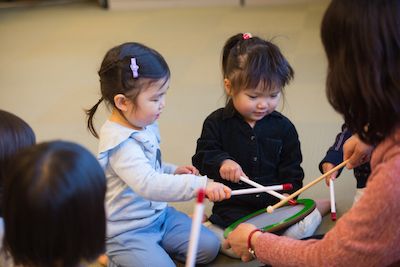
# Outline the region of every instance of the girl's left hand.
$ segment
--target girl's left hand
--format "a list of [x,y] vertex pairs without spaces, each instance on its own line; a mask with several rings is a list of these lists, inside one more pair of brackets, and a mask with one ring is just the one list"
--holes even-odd
[[191,165],[186,165],[188,166],[180,166],[176,169],[174,174],[190,174],[199,175],[199,172],[197,168]]

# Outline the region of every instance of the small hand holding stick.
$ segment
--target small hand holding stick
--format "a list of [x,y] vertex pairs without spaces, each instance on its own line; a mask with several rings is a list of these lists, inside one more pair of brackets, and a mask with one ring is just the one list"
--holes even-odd
[[205,190],[203,189],[199,189],[197,196],[197,201],[195,207],[194,215],[192,219],[192,223],[190,235],[188,252],[185,267],[194,267],[196,258],[198,244],[201,228],[201,223],[203,216],[204,210],[204,206],[203,202],[205,197]]
[[268,213],[271,213],[276,209],[282,206],[291,199],[292,199],[300,194],[312,186],[316,184],[334,172],[345,166],[349,161],[350,160],[346,160],[341,163],[324,174],[308,184],[298,190],[279,202],[272,206],[268,206],[266,210],[267,210]]

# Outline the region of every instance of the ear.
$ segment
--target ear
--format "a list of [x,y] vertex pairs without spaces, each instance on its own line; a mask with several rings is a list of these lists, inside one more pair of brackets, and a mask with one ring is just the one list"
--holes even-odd
[[129,99],[128,99],[122,94],[118,94],[114,96],[114,103],[116,107],[120,110],[124,112],[128,111],[128,109]]
[[225,91],[228,96],[231,96],[231,83],[226,77],[224,80],[224,85]]

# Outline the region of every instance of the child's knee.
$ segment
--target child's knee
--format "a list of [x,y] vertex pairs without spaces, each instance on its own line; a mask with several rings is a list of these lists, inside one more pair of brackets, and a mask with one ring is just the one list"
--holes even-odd
[[213,233],[211,231],[207,230],[208,231],[202,231],[198,246],[198,251],[196,263],[205,264],[210,262],[215,259],[218,254],[220,247],[220,241],[217,236]]
[[300,239],[308,237],[314,234],[315,230],[317,229],[320,224],[322,220],[322,217],[320,213],[316,208],[315,210],[308,215],[302,220],[295,224],[289,227],[283,234],[283,235],[296,239]]

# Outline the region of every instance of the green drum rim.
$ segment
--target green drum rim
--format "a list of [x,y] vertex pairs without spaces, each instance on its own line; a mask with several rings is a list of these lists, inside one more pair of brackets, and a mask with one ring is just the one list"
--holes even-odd
[[[316,205],[314,200],[310,199],[296,199],[297,203],[304,205],[304,208],[293,215],[279,222],[260,228],[265,232],[272,232],[281,229],[286,225],[290,223],[294,223],[300,220],[309,214],[315,209]],[[240,219],[233,223],[225,229],[224,234],[224,238],[226,238],[230,232],[234,230],[238,225],[254,217],[267,212],[265,207]]]

